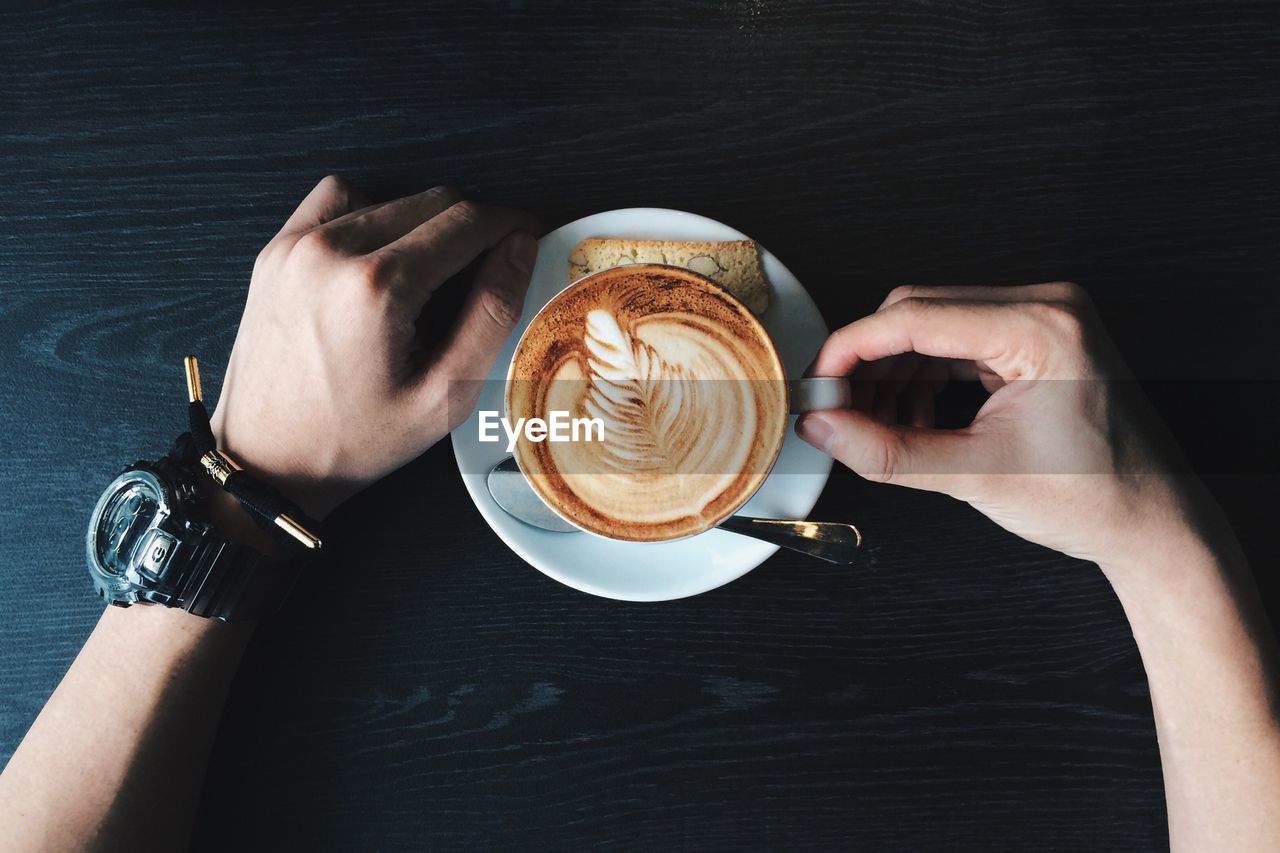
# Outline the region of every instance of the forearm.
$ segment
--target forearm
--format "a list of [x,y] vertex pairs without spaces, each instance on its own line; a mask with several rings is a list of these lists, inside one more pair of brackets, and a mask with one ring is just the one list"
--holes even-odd
[[[488,372],[520,317],[542,227],[531,215],[466,201],[455,191],[442,187],[374,207],[341,178],[321,180],[259,256],[212,425],[219,446],[317,518],[379,477],[421,454],[449,432],[451,414],[469,411]],[[141,607],[109,609],[0,777],[0,850],[176,848],[187,835],[224,696],[251,629],[198,619],[180,611]],[[434,290],[473,261],[477,261],[465,304],[452,330],[440,340],[424,340],[416,323]],[[272,556],[281,557],[274,537],[260,530],[226,493],[209,485],[209,520],[220,534]]]
[[1213,544],[1184,526],[1165,534],[1140,557],[1104,565],[1130,621],[1148,676],[1165,783],[1171,846],[1175,850],[1272,850],[1280,832],[1280,719],[1277,714],[1274,643],[1248,573],[1233,544]]
[[225,694],[252,629],[194,617],[182,611],[155,606],[136,606],[125,609],[108,607],[85,646],[19,746],[0,778],[0,849],[19,851],[85,849],[175,849],[188,837],[210,747]]

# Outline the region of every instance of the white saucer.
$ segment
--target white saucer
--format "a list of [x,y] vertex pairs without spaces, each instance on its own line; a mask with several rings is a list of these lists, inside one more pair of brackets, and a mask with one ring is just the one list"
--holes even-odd
[[[623,543],[581,533],[552,533],[526,525],[499,508],[487,491],[485,473],[506,456],[504,444],[478,442],[478,410],[503,411],[502,387],[516,343],[532,316],[567,284],[567,258],[572,248],[584,238],[598,236],[703,241],[744,239],[746,235],[723,224],[698,215],[666,209],[636,208],[602,212],[568,224],[543,237],[521,318],[490,373],[475,411],[452,435],[455,455],[467,490],[489,526],[519,556],[546,575],[576,589],[599,596],[631,601],[660,601],[700,594],[743,576],[778,550],[776,546],[716,529],[687,539],[664,543]],[[799,378],[828,334],[818,309],[803,287],[778,259],[762,248],[761,258],[774,292],[774,301],[761,319],[776,344],[790,378]],[[778,460],[766,481],[740,512],[751,517],[805,518],[814,506],[830,474],[831,460],[795,436],[792,422]]]

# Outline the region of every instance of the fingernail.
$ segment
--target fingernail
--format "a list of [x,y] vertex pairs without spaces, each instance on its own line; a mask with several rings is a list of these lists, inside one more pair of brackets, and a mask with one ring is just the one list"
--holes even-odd
[[797,422],[796,427],[797,434],[804,440],[820,450],[827,452],[831,437],[833,433],[833,428],[820,414],[814,413],[804,414]]
[[525,275],[531,274],[537,256],[538,248],[537,241],[529,234],[522,232],[517,232],[509,239],[507,249],[507,259],[510,264]]

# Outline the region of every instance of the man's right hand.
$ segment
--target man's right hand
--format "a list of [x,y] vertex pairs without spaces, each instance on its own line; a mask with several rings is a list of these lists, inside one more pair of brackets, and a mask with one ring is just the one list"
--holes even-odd
[[[944,492],[970,503],[1012,533],[1078,557],[1096,561],[1111,582],[1129,619],[1148,677],[1163,769],[1172,850],[1274,850],[1280,825],[1280,706],[1275,649],[1251,579],[1226,524],[1193,478],[1176,474],[1177,458],[1166,447],[1157,420],[1134,386],[1083,292],[1073,284],[1054,283],[1004,288],[902,288],[893,292],[877,312],[835,332],[820,351],[810,374],[854,376],[855,408],[808,413],[796,425],[800,435],[869,479]],[[932,396],[949,377],[978,378],[991,394],[970,426],[956,430],[934,430]]]
[[[798,423],[798,434],[868,479],[942,492],[966,501],[1006,529],[1025,538],[1109,568],[1128,564],[1130,555],[1150,552],[1147,545],[1194,530],[1190,502],[1154,417],[1128,375],[1082,288],[1066,282],[1014,287],[904,287],[893,290],[878,311],[835,332],[824,345],[809,372],[819,376],[851,375],[855,382],[855,408],[809,414]],[[980,380],[991,394],[969,427],[953,430],[933,429],[932,395],[950,378]]]

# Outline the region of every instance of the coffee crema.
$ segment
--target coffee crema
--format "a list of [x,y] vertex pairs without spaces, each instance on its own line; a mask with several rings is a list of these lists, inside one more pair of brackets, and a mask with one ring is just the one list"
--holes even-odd
[[579,527],[615,539],[641,542],[677,539],[710,529],[737,510],[766,477],[784,441],[788,407],[784,369],[762,325],[744,306],[715,283],[686,269],[655,265],[634,265],[595,273],[562,291],[535,317],[518,344],[508,373],[507,418],[548,418],[553,411],[603,422],[603,440],[563,442],[517,440],[515,458],[536,492],[556,512]]

